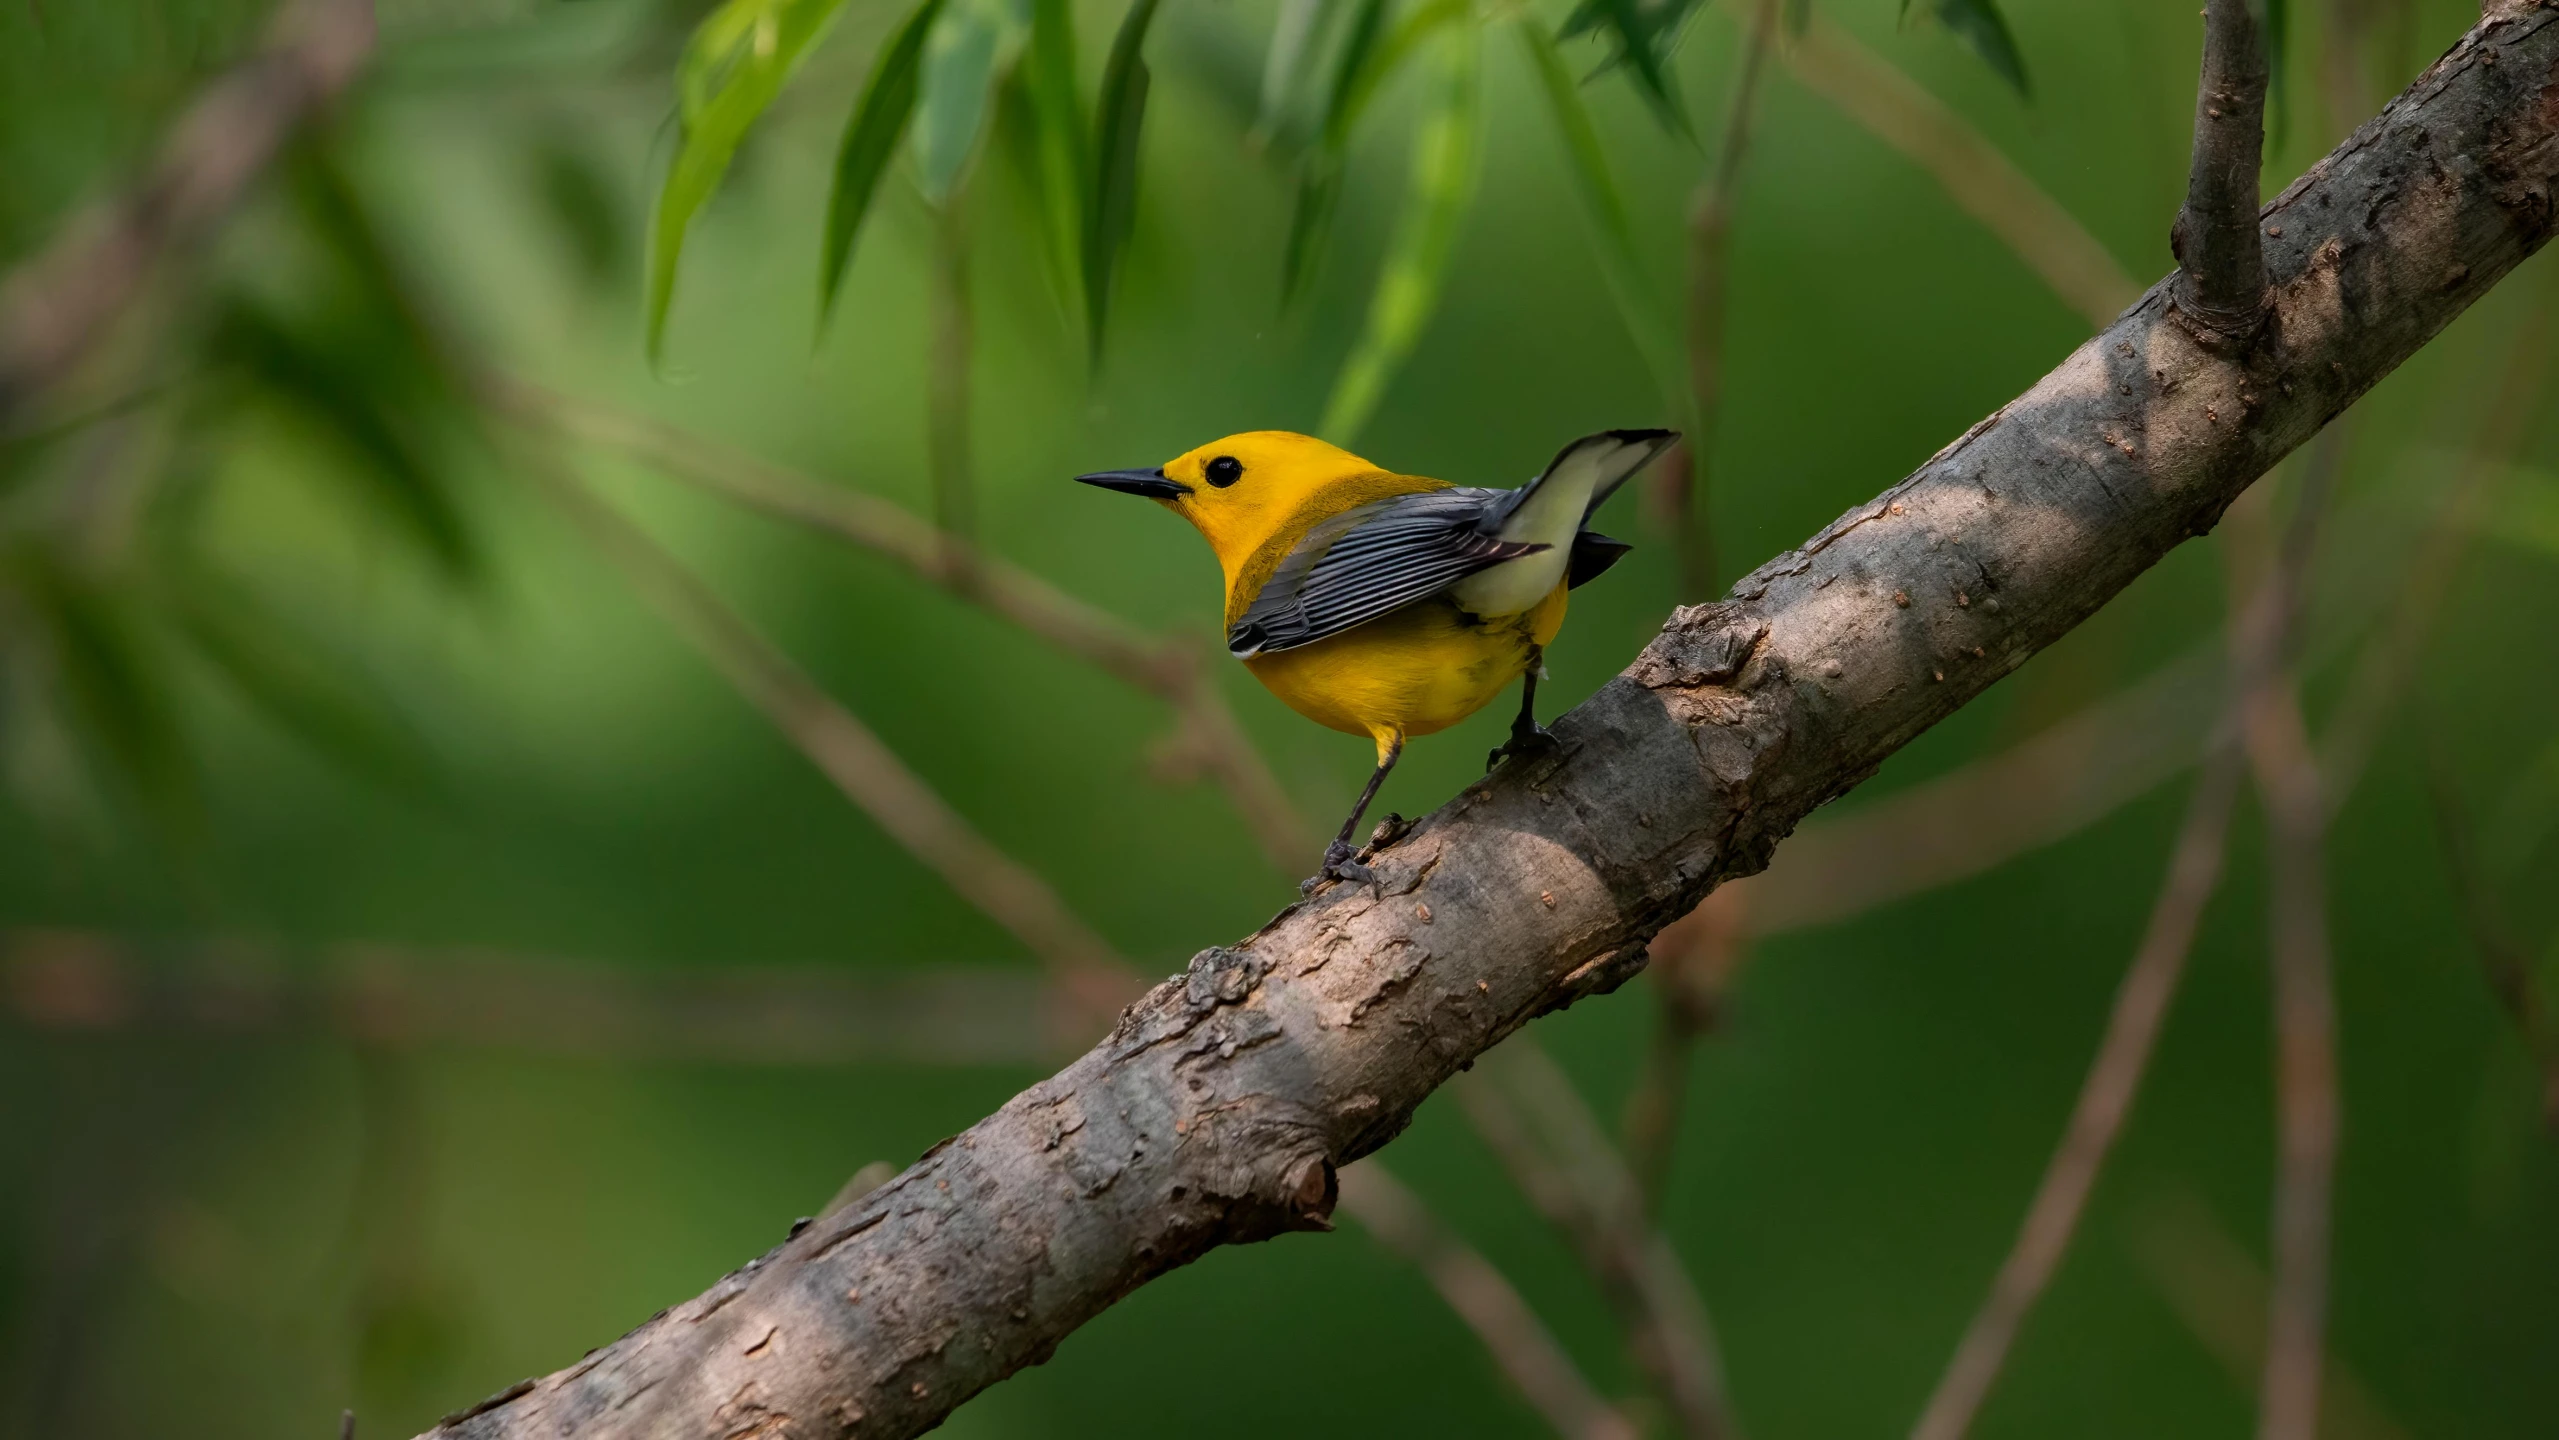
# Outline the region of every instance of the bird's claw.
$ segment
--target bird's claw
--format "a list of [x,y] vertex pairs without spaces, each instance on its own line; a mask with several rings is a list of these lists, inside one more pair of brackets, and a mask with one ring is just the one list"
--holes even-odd
[[1355,852],[1349,844],[1339,839],[1329,845],[1319,872],[1301,884],[1301,894],[1310,894],[1323,883],[1334,880],[1343,880],[1374,884],[1378,878],[1372,868],[1353,859]]
[[1561,747],[1561,742],[1544,726],[1515,726],[1510,737],[1503,745],[1489,752],[1486,769],[1488,774],[1507,757],[1535,758],[1555,754]]

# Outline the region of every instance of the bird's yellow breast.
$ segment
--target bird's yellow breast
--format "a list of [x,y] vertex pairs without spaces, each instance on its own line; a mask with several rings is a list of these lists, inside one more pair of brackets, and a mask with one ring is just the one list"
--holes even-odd
[[1442,731],[1472,715],[1524,674],[1537,652],[1559,631],[1568,602],[1568,588],[1561,584],[1543,601],[1522,615],[1486,620],[1471,616],[1444,597],[1417,603],[1331,637],[1298,648],[1253,656],[1243,662],[1262,684],[1297,712],[1332,729],[1374,737],[1382,754],[1401,737]]

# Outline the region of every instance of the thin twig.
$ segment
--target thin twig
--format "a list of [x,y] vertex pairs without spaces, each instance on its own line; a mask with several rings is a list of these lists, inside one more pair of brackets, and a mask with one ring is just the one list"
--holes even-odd
[[816,528],[902,564],[919,577],[1177,707],[1187,752],[1221,784],[1270,863],[1285,873],[1296,874],[1313,851],[1308,825],[1239,725],[1198,648],[1148,634],[1021,568],[972,548],[888,500],[824,482],[660,422],[502,378],[486,378],[481,391],[492,406],[528,422],[555,427],[581,441],[624,454],[653,470],[780,518]]
[[1914,1440],[1955,1440],[1966,1433],[2000,1373],[2021,1323],[2043,1292],[2072,1240],[2094,1183],[2133,1104],[2184,968],[2201,916],[2221,877],[2228,824],[2242,767],[2238,746],[2232,743],[2215,746],[2190,797],[2166,875],[2135,956],[2118,989],[2100,1046],[2084,1081],[2061,1143],[2050,1160],[2011,1248],[1912,1433]]
[[2480,964],[2488,989],[2510,1017],[2535,1064],[2543,1071],[2544,1123],[2559,1131],[2559,1035],[2552,1031],[2549,1006],[2535,981],[2532,958],[2526,946],[2516,937],[2496,903],[2473,849],[2470,824],[2446,756],[2438,746],[2430,754],[2429,786],[2438,841],[2455,902]]
[[[2267,1283],[2263,1269],[2192,1192],[2180,1190],[2152,1199],[2134,1218],[2131,1241],[2141,1266],[2174,1313],[2237,1385],[2252,1385],[2259,1378],[2266,1329]],[[2324,1367],[2319,1429],[2324,1440],[2407,1440],[2410,1433],[2338,1357],[2331,1355]]]
[[1719,593],[1711,484],[1723,389],[1730,237],[1740,178],[1748,152],[1760,85],[1777,27],[1777,0],[1755,0],[1728,98],[1721,143],[1714,164],[1693,195],[1689,217],[1689,263],[1685,340],[1692,402],[1684,474],[1670,466],[1659,467],[1660,483],[1678,488],[1676,506],[1666,506],[1676,526],[1680,602],[1698,604]]
[[1055,1060],[1055,1020],[1067,1002],[1053,980],[1025,967],[984,962],[889,970],[833,964],[664,969],[472,947],[426,947],[370,940],[291,948],[246,936],[146,937],[59,928],[0,931],[0,1014],[15,1024],[62,1033],[330,1035],[369,1047],[451,1045],[560,1056],[690,1060],[760,1066],[820,1066],[879,1062],[933,1066],[1031,1066]]
[[928,454],[934,500],[934,518],[947,552],[946,566],[957,585],[964,588],[973,580],[976,528],[971,436],[974,317],[970,286],[969,243],[964,194],[956,191],[935,208],[929,293],[931,316],[930,339],[926,370]]
[[[2295,675],[2278,660],[2249,692],[2240,731],[2268,820],[2270,863],[2269,928],[2275,1011],[2278,1156],[2273,1219],[2274,1274],[2259,1415],[2260,1440],[2316,1440],[2329,1264],[2331,1197],[2339,1121],[2335,1025],[2324,880],[2327,803],[2299,705]],[[2333,425],[2314,449],[2299,510],[2270,587],[2291,607],[2309,533],[2339,466],[2344,431]],[[2286,615],[2275,622],[2278,636],[2292,627]],[[2270,660],[2282,651],[2279,639],[2265,648]]]
[[1500,1370],[1558,1434],[1572,1440],[1637,1440],[1635,1427],[1596,1392],[1517,1290],[1481,1254],[1447,1231],[1413,1193],[1372,1158],[1339,1172],[1340,1207],[1378,1238],[1382,1244],[1421,1271],[1453,1311],[1472,1329]]
[[1930,175],[1957,206],[1978,220],[2067,304],[2096,327],[2105,327],[2141,294],[2142,288],[2086,228],[1960,115],[1815,9],[1803,35],[1779,51],[1792,75],[1886,145],[1902,153]]
[[[2242,725],[2280,678],[2282,661],[2296,632],[2313,539],[2342,457],[2342,431],[2333,425],[2315,444],[2302,499],[2280,555],[2271,564],[2235,566],[2226,639],[2227,702],[2172,850],[2170,865],[2134,958],[2120,982],[2105,1031],[2059,1145],[2049,1161],[2016,1238],[1913,1431],[1913,1440],[1959,1440],[1971,1427],[2003,1368],[2019,1328],[2048,1285],[2077,1230],[2091,1192],[2139,1092],[2205,909],[2222,875],[2228,829],[2244,765]],[[2229,528],[2234,549],[2248,550],[2268,493],[2260,489],[2244,497]]]
[[1724,993],[1747,951],[1751,930],[1750,906],[1756,888],[1745,882],[1721,886],[1693,911],[1654,937],[1649,968],[1660,1009],[1643,1066],[1627,1098],[1622,1126],[1628,1167],[1634,1175],[1646,1215],[1658,1215],[1684,1105],[1695,1042],[1716,1025]]
[[2550,359],[2554,285],[2545,278],[2536,293],[2519,302],[2523,315],[2500,370],[2501,382],[2476,424],[2476,441],[2463,458],[2437,516],[2397,592],[2382,633],[2367,645],[2334,710],[2319,746],[2319,765],[2330,805],[2338,805],[2355,788],[2378,742],[2383,727],[2430,648],[2426,643],[2462,571],[2460,563],[2504,475],[2503,465],[2519,451],[2534,425],[2547,417],[2548,407],[2537,402]]
[[2235,338],[2255,333],[2267,307],[2267,273],[2259,227],[2259,174],[2262,163],[2265,100],[2270,76],[2259,9],[2265,0],[2208,0],[2187,197],[2171,233],[2171,248],[2180,265],[2174,293],[2181,312],[2212,331]]
[[374,50],[375,24],[370,0],[301,0],[276,17],[262,50],[213,81],[175,122],[148,172],[131,190],[70,221],[49,247],[0,281],[0,430],[13,429],[31,400],[71,372],[147,282],[165,257],[202,242],[298,130],[339,96],[362,70]]
[[1062,902],[1043,879],[989,843],[867,728],[637,526],[594,494],[558,457],[538,452],[530,468],[544,490],[680,633],[858,807],[969,903],[1007,930],[1052,971],[1076,1012],[1067,1022],[1082,1027],[1107,1022],[1136,992],[1131,966]]
[[1645,1218],[1634,1178],[1562,1070],[1526,1036],[1514,1036],[1463,1080],[1456,1091],[1465,1114],[1533,1206],[1572,1243],[1615,1314],[1630,1356],[1646,1375],[1683,1434],[1698,1440],[1736,1436],[1711,1322],[1692,1281],[1665,1237]]

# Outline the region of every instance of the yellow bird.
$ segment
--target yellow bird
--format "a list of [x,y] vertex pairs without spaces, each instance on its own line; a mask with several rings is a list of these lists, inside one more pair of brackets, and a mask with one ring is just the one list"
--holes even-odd
[[1461,487],[1436,479],[1392,473],[1319,439],[1277,430],[1232,435],[1153,468],[1081,474],[1080,482],[1154,499],[1197,527],[1225,572],[1227,647],[1279,699],[1320,725],[1374,739],[1378,765],[1306,889],[1326,879],[1373,879],[1353,857],[1352,834],[1410,737],[1457,725],[1523,676],[1523,700],[1508,743],[1492,752],[1486,766],[1554,743],[1535,718],[1534,697],[1544,649],[1561,627],[1570,589],[1600,574],[1630,547],[1584,527],[1598,504],[1678,438],[1671,430],[1620,430],[1591,435],[1566,446],[1539,476],[1515,490]]

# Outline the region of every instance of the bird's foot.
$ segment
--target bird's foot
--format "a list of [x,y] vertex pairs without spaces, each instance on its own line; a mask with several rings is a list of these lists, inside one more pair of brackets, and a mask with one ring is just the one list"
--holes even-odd
[[1319,872],[1301,884],[1301,894],[1310,894],[1323,883],[1334,880],[1374,883],[1377,877],[1373,869],[1354,860],[1355,850],[1345,841],[1337,839],[1329,845]]
[[1509,739],[1501,746],[1489,752],[1486,769],[1488,774],[1508,757],[1537,758],[1556,754],[1561,748],[1561,742],[1544,726],[1515,726]]

